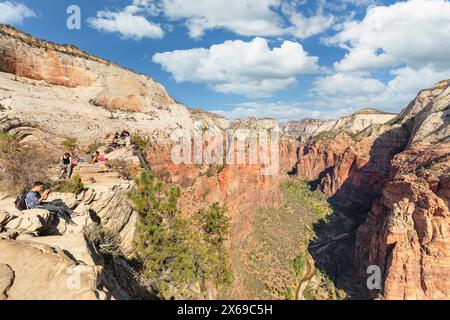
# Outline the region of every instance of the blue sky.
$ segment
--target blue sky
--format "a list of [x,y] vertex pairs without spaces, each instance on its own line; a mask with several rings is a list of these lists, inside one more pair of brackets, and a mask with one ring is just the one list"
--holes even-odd
[[[273,117],[283,121],[307,117],[334,118],[353,112],[363,107],[374,107],[382,110],[398,112],[405,107],[418,91],[450,76],[450,2],[446,0],[412,0],[408,1],[374,0],[194,0],[78,0],[18,0],[14,1],[0,1],[0,22],[9,23],[35,36],[59,43],[73,44],[86,51],[147,75],[162,83],[176,100],[191,108],[200,108],[220,113],[230,118],[247,117]],[[74,4],[81,8],[81,30],[70,30],[66,27],[67,7]]]

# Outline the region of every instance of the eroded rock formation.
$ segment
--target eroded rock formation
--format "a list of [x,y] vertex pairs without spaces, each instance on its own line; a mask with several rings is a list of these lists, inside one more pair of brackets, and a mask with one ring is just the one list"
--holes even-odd
[[395,123],[409,133],[408,144],[404,151],[396,155],[392,163],[389,180],[382,191],[382,196],[376,200],[366,222],[358,229],[356,253],[356,259],[363,269],[368,265],[376,265],[381,268],[384,282],[382,293],[385,299],[448,299],[450,295],[450,222],[449,202],[450,142],[450,83],[446,81],[438,84],[434,88],[422,91],[397,119]]
[[383,124],[395,118],[396,114],[383,112],[375,109],[365,108],[349,116],[343,117],[337,120],[329,120],[307,119],[296,121],[289,121],[284,127],[284,133],[289,135],[301,141],[306,142],[312,139],[318,139],[344,132],[350,135],[354,135],[374,125]]
[[[145,158],[159,178],[181,186],[183,190],[179,205],[185,215],[190,215],[216,201],[227,206],[231,222],[231,237],[228,244],[237,278],[231,290],[234,298],[250,298],[242,289],[239,268],[247,256],[239,244],[246,240],[251,231],[254,209],[279,206],[279,185],[290,171],[300,179],[313,180],[315,185],[343,207],[356,207],[370,214],[356,234],[355,260],[363,273],[368,264],[380,265],[383,276],[383,297],[388,299],[449,298],[449,201],[450,195],[449,158],[449,82],[442,82],[432,89],[423,91],[399,117],[368,109],[336,121],[315,121],[291,122],[283,131],[288,134],[280,139],[280,170],[269,176],[261,175],[262,165],[175,165],[171,158],[171,131],[180,128],[198,132],[221,132],[228,129],[280,130],[276,122],[269,119],[230,122],[222,117],[196,110],[189,110],[173,101],[162,86],[152,80],[69,46],[62,46],[39,40],[6,26],[0,26],[0,50],[5,53],[0,57],[0,129],[16,134],[26,143],[45,142],[54,153],[61,152],[59,145],[63,137],[75,136],[85,144],[103,140],[106,134],[126,129],[132,132],[148,133],[151,144]],[[53,298],[53,294],[41,295],[34,289],[26,295],[28,276],[22,268],[23,261],[13,253],[26,252],[33,259],[41,259],[45,274],[56,273],[58,282],[64,275],[55,271],[54,267],[68,268],[86,264],[90,270],[80,290],[57,298],[96,298],[127,297],[113,273],[103,270],[88,247],[89,243],[74,238],[82,232],[52,219],[44,212],[20,213],[13,210],[12,199],[0,200],[0,245],[4,250],[0,250],[0,298]],[[84,179],[97,178],[97,183],[79,196],[63,199],[82,214],[76,219],[80,226],[85,226],[97,219],[105,227],[119,234],[124,253],[131,254],[137,216],[125,197],[131,185],[125,181],[117,182],[110,171],[101,172],[85,167]],[[126,263],[116,261],[114,269],[127,270]],[[336,239],[352,238],[346,230],[344,234],[337,234]],[[60,283],[48,286],[57,293],[61,291]],[[365,214],[356,220],[361,224],[366,218]],[[218,142],[206,139],[206,145]],[[133,283],[128,277],[121,283]],[[50,237],[36,237],[43,233]]]
[[108,61],[90,55],[73,46],[60,45],[35,38],[6,25],[0,25],[0,50],[2,54],[0,58],[0,71],[35,80],[41,80],[48,84],[64,86],[69,88],[84,87],[98,87],[96,94],[91,100],[96,105],[113,110],[138,111],[150,111],[155,108],[166,108],[174,102],[163,87],[151,79],[120,67]]
[[[375,297],[379,294],[386,299],[448,299],[450,295],[449,258],[449,218],[450,112],[450,87],[448,81],[443,81],[432,88],[422,91],[410,105],[397,117],[386,124],[372,126],[351,137],[344,133],[309,143],[301,147],[297,167],[297,176],[302,179],[314,180],[314,185],[331,196],[331,200],[355,220],[365,222],[359,227],[356,237],[355,260],[362,276],[366,276],[366,268],[371,265],[380,266],[382,273],[383,287],[381,291],[370,293]],[[370,211],[366,220],[365,213]],[[355,211],[360,217],[355,217]]]

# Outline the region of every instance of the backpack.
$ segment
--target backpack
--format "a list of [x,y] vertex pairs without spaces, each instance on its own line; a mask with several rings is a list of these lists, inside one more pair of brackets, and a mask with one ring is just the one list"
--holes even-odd
[[18,210],[22,211],[27,210],[26,199],[25,201],[27,193],[23,193],[17,197],[15,201],[15,206]]

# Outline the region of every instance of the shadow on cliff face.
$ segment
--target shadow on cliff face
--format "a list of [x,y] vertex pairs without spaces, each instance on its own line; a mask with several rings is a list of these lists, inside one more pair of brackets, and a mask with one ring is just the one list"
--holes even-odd
[[[359,168],[352,166],[350,175],[334,195],[329,198],[329,202],[333,209],[333,213],[326,223],[322,222],[313,227],[317,237],[309,246],[309,251],[315,260],[317,268],[323,271],[333,282],[336,288],[343,290],[347,293],[348,299],[370,299],[374,296],[374,292],[368,292],[364,275],[363,266],[355,265],[354,257],[356,238],[356,233],[360,225],[364,223],[375,199],[379,197],[383,188],[389,178],[391,167],[391,162],[395,155],[403,151],[408,144],[408,126],[403,126],[384,133],[376,139],[370,151],[370,159],[367,164]],[[320,175],[316,181],[310,184],[312,189],[320,188],[320,184],[323,177],[328,174],[335,175],[334,168],[329,168]]]
[[113,294],[116,299],[121,300],[159,300],[159,298],[155,295],[146,287],[138,281],[138,272],[142,267],[137,260],[128,261],[122,257],[106,256],[108,257],[104,257],[105,262],[104,267],[105,267],[103,279],[110,292]]

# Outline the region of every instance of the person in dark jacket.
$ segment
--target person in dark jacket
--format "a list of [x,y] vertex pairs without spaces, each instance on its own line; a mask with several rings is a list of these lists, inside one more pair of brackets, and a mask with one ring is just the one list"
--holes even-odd
[[60,174],[59,179],[66,179],[64,178],[70,179],[72,175],[73,169],[75,165],[74,159],[70,153],[65,153],[61,159],[60,166],[61,171]]
[[35,182],[31,190],[26,194],[25,201],[27,209],[44,209],[49,211],[54,214],[56,214],[61,218],[65,220],[67,224],[74,226],[78,225],[73,221],[71,217],[75,213],[61,200],[54,200],[50,202],[46,202],[51,191],[45,189],[45,184],[41,182]]

